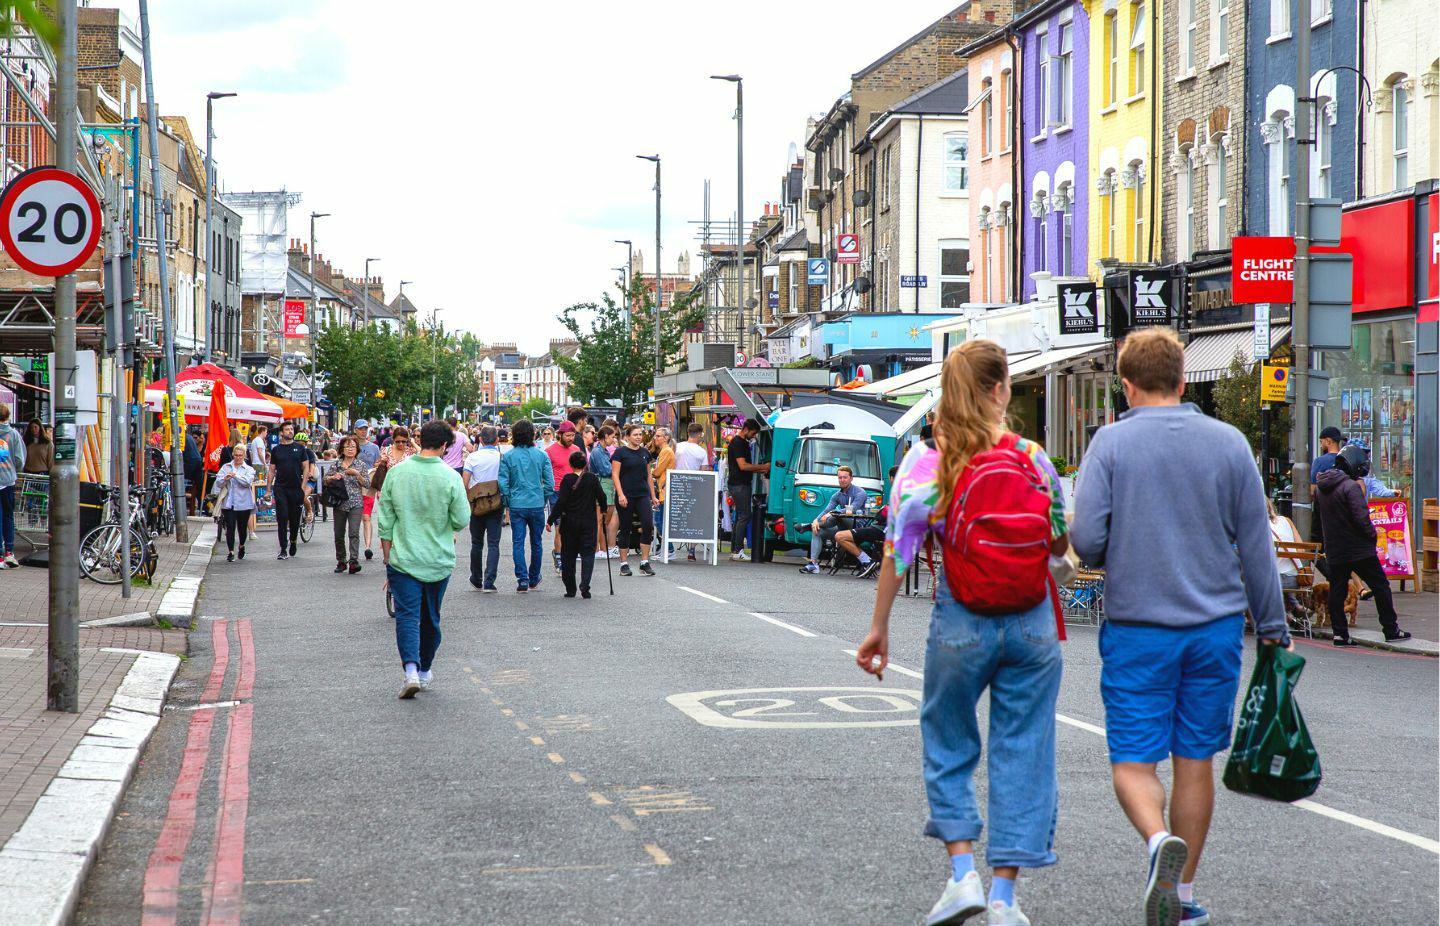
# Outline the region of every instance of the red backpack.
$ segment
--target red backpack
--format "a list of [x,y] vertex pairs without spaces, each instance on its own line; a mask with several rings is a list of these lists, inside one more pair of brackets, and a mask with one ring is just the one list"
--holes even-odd
[[1012,614],[1029,610],[1045,600],[1050,591],[1049,552],[1052,541],[1051,496],[1047,482],[1028,454],[1017,448],[1019,437],[1007,431],[995,448],[974,455],[958,477],[947,514],[942,551],[946,581],[951,594],[969,610],[986,615]]

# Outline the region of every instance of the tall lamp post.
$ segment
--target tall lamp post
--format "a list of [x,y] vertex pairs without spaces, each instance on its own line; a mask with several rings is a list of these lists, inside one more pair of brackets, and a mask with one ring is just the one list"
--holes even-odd
[[[213,130],[213,104],[214,100],[237,96],[235,92],[219,92],[211,91],[206,94],[206,209],[204,252],[207,262],[205,281],[206,300],[209,304],[204,350],[204,360],[208,363],[212,358],[213,329],[217,318],[212,279],[212,272],[216,255],[213,246],[213,195],[215,184],[215,175],[212,152],[214,135]],[[222,290],[221,311],[224,310],[224,294]]]
[[310,322],[308,331],[310,354],[310,403],[313,414],[318,414],[318,391],[316,363],[316,329],[318,325],[317,292],[315,274],[316,249],[315,223],[317,219],[327,217],[329,213],[311,212],[310,217],[310,250],[308,263],[310,290]]
[[631,273],[633,273],[633,244],[631,240],[623,239],[615,239],[614,243],[626,245],[627,249],[627,263],[625,269],[625,275],[622,282],[623,288],[627,335],[630,330],[632,306],[631,301],[630,287]]
[[735,83],[736,92],[736,106],[734,117],[737,124],[737,197],[736,228],[737,290],[737,301],[740,341],[749,356],[750,352],[746,337],[746,299],[744,257],[745,229],[743,205],[744,186],[743,175],[743,78],[737,74],[724,75],[712,75],[711,79]]
[[416,281],[402,280],[399,283],[399,290],[398,297],[403,297],[404,293],[404,287],[407,285],[412,285]]
[[636,155],[637,158],[653,162],[655,166],[655,269],[654,330],[654,371],[657,376],[663,372],[661,349],[661,305],[663,293],[661,277],[661,158],[659,154],[653,155]]
[[370,314],[369,304],[370,294],[370,279],[369,268],[371,263],[378,262],[382,259],[374,256],[374,258],[366,257],[364,264],[364,271],[363,290],[364,296],[363,305],[364,309],[363,316],[364,324],[367,329],[371,321]]

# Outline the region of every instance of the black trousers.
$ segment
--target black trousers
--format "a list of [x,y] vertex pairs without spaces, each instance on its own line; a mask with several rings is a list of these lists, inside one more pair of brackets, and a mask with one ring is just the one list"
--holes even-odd
[[732,553],[742,552],[747,546],[747,534],[752,518],[753,488],[750,481],[750,477],[746,476],[743,482],[729,485],[729,492],[733,500],[735,509],[732,529],[731,548]]
[[1348,638],[1349,632],[1344,611],[1344,606],[1351,574],[1358,576],[1372,592],[1382,627],[1387,637],[1394,637],[1399,631],[1397,614],[1395,610],[1390,584],[1377,555],[1372,554],[1368,559],[1344,563],[1330,563],[1330,584],[1327,603],[1333,632],[1338,638]]
[[249,519],[253,511],[249,509],[232,509],[226,508],[221,510],[223,523],[228,551],[233,552],[236,546],[235,542],[237,530],[239,534],[239,550],[244,550],[248,532]]
[[580,591],[589,591],[593,571],[597,540],[597,535],[592,526],[591,531],[560,532],[561,548],[561,577],[567,594],[572,595],[576,592],[576,560],[578,556],[580,566],[579,587]]
[[304,511],[303,490],[299,487],[277,486],[273,488],[277,527],[277,534],[280,549],[283,553],[297,544],[299,530]]

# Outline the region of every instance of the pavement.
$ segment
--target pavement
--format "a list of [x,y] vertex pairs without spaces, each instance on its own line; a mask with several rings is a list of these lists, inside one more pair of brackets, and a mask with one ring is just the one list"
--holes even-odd
[[[601,560],[592,601],[564,600],[548,564],[539,590],[516,596],[507,555],[498,596],[470,589],[463,564],[449,584],[435,690],[397,701],[400,673],[377,560],[355,576],[333,574],[328,537],[321,536],[284,564],[258,544],[244,563],[212,562],[200,603],[198,628],[142,764],[84,888],[75,923],[376,924],[772,924],[920,922],[949,872],[942,846],[920,834],[926,815],[916,717],[930,604],[924,597],[898,601],[892,624],[892,667],[882,684],[858,671],[849,652],[867,629],[874,585],[851,577],[803,576],[782,565],[657,565],[658,577],[615,578],[611,598]],[[1196,891],[1219,923],[1407,925],[1435,921],[1440,853],[1436,659],[1299,640],[1307,665],[1298,693],[1324,763],[1325,782],[1312,800],[1291,806],[1221,791]],[[1097,630],[1078,626],[1070,631],[1057,727],[1061,804],[1056,833],[1059,866],[1021,873],[1019,899],[1035,923],[1138,924],[1145,851],[1111,795],[1098,684]],[[983,807],[990,784],[982,766],[974,782]]]

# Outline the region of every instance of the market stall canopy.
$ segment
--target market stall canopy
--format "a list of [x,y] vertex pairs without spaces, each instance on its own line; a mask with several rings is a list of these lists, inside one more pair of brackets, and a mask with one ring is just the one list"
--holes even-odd
[[261,394],[265,398],[279,406],[286,421],[295,419],[308,420],[311,414],[311,408],[303,403],[295,402],[285,398],[268,394]]
[[[862,394],[883,396],[892,394],[911,386],[938,378],[944,361],[936,361],[912,370],[906,371],[891,377],[860,386],[856,391]],[[923,389],[919,391],[923,394]]]
[[[285,418],[282,407],[214,364],[204,363],[183,369],[176,377],[176,397],[184,396],[186,424],[203,424],[209,416],[211,395],[217,386],[222,386],[228,419],[275,424]],[[160,379],[147,386],[145,395],[147,407],[153,411],[160,411],[167,384],[167,379]]]

